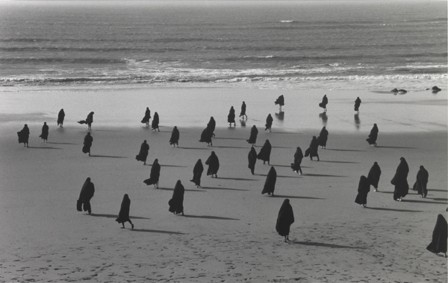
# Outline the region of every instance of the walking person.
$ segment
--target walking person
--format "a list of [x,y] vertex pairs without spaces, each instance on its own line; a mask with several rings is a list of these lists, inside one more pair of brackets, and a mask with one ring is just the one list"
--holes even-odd
[[131,202],[129,198],[128,194],[125,194],[122,201],[120,210],[118,216],[116,220],[118,223],[122,224],[122,227],[120,228],[124,229],[125,227],[125,222],[129,222],[131,225],[132,229],[134,229],[134,225],[130,219],[129,212],[130,214],[130,204]]

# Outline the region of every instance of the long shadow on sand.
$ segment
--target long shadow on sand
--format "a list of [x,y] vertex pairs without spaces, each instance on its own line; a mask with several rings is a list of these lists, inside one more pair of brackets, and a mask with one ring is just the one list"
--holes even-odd
[[197,218],[204,219],[221,220],[230,220],[239,221],[240,219],[225,217],[214,216],[202,215],[186,215],[183,217],[190,218]]
[[181,235],[185,234],[185,233],[173,231],[158,230],[148,229],[134,229],[129,231],[140,232],[157,233],[168,234],[177,235]]
[[376,146],[376,148],[382,148],[397,149],[416,149],[415,147],[411,147],[399,146]]
[[221,140],[219,139],[228,140],[247,140],[244,138],[239,138],[223,137],[215,137],[216,140]]
[[448,192],[448,190],[438,189],[434,189],[428,188],[428,191],[433,192],[431,191],[440,192]]
[[319,177],[348,177],[346,176],[341,175],[325,174],[320,174],[310,173],[306,173],[302,175],[304,176]]
[[[275,164],[271,164],[271,166],[278,167],[291,168],[291,165],[287,165]],[[301,165],[301,168],[313,168],[311,167],[305,166]]]
[[367,207],[367,209],[376,210],[387,211],[404,212],[414,212],[414,213],[418,212],[422,212],[424,211],[416,210],[399,209],[388,208],[372,207]]
[[328,148],[325,150],[332,151],[348,152],[365,152],[366,150],[349,149],[342,149],[332,148]]
[[448,198],[432,198],[433,200],[440,201],[448,201]]
[[250,190],[244,189],[231,188],[219,187],[202,187],[205,189],[218,190],[222,190],[237,191],[248,191]]
[[417,203],[421,203],[436,204],[440,204],[444,205],[448,204],[447,202],[441,202],[433,201],[417,200],[402,200],[402,202]]
[[[99,214],[93,213],[89,216],[96,217],[112,218],[116,218],[119,216],[116,214]],[[144,217],[134,216],[130,216],[131,219],[149,219],[151,218]]]
[[325,163],[329,163],[344,164],[359,164],[359,162],[349,161],[333,161],[325,160],[321,160],[318,162]]
[[228,177],[218,177],[217,179],[229,180],[244,181],[257,181],[257,179],[245,178]]
[[47,142],[47,144],[63,145],[78,145],[77,143],[63,142]]
[[202,148],[196,147],[178,147],[181,149],[197,150],[210,150],[214,147],[200,147]]
[[320,200],[324,200],[324,198],[313,197],[303,196],[299,196],[283,195],[275,195],[273,196],[279,198],[283,198],[300,199],[309,199]]
[[315,246],[332,248],[336,248],[351,249],[367,249],[364,247],[349,246],[333,244],[325,243],[313,242],[295,241],[291,241],[291,243],[296,244],[302,245]]
[[107,155],[103,155],[94,154],[90,155],[90,157],[105,158],[110,158],[123,159],[128,157],[123,156],[119,156]]
[[30,146],[27,148],[36,149],[51,149],[56,150],[60,150],[63,148],[53,147],[37,146]]
[[[281,175],[277,175],[277,178],[300,178],[300,176],[293,176]],[[268,175],[266,174],[254,174],[256,175],[265,177]]]
[[[181,168],[185,168],[188,166],[178,165],[162,164],[159,165],[162,167],[174,167],[178,168],[177,167]],[[146,166],[148,166],[152,167],[152,164],[146,164]]]
[[[174,191],[174,188],[164,188],[160,187],[154,190],[158,190],[171,191]],[[196,192],[206,192],[203,190],[189,189],[185,189],[185,191]]]
[[237,149],[246,149],[249,147],[235,146],[213,146],[216,148],[222,148]]

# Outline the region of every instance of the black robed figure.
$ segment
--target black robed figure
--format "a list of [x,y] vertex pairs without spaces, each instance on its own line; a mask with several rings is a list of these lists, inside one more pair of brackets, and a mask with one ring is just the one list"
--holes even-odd
[[211,116],[209,121],[207,125],[207,127],[211,133],[212,138],[213,137],[215,136],[214,131],[216,126],[216,122],[213,116]]
[[321,131],[318,137],[318,143],[322,148],[326,148],[326,146],[328,138],[328,130],[327,132],[325,125],[321,130]]
[[239,117],[244,117],[242,118],[247,120],[246,110],[246,106],[245,101],[243,101],[241,107],[241,109]]
[[326,95],[324,95],[322,99],[321,103],[319,103],[319,107],[323,108],[325,111],[327,110],[326,107],[328,103],[328,99]]
[[150,147],[147,143],[147,140],[143,140],[145,141],[141,144],[140,150],[138,154],[137,156],[136,154],[136,160],[144,162],[144,165],[146,165],[146,162]]
[[404,157],[400,157],[400,163],[397,168],[396,172],[391,182],[395,187],[394,191],[393,198],[396,201],[401,201],[403,197],[404,197],[408,194],[409,188],[407,178],[409,170],[408,164],[407,163]]
[[149,122],[151,117],[150,114],[150,110],[148,106],[145,111],[145,114],[141,121],[141,123],[147,124],[146,125],[146,127],[149,127]]
[[172,197],[168,202],[169,206],[169,211],[175,214],[180,214],[184,215],[184,206],[183,208],[184,194],[185,190],[180,180],[178,180],[175,186]]
[[208,165],[207,175],[211,175],[213,177],[217,178],[217,173],[219,169],[219,165],[220,166],[218,158],[214,151],[212,151],[211,154],[206,161],[205,164]]
[[276,224],[276,231],[277,231],[279,235],[284,236],[286,242],[290,241],[289,240],[290,227],[294,222],[294,215],[292,207],[291,207],[289,199],[285,199],[279,211]]
[[318,162],[320,159],[318,153],[318,149],[319,143],[316,137],[317,136],[313,136],[313,137],[310,143],[309,147],[305,152],[305,157],[310,157],[310,160],[313,160],[313,157],[317,157]]
[[254,147],[252,146],[248,155],[248,168],[250,168],[252,175],[254,175],[254,171],[257,158],[257,153]]
[[362,205],[364,207],[366,207],[367,203],[367,197],[368,193],[370,190],[370,185],[367,178],[364,175],[360,177],[358,188],[358,193],[355,199],[355,203]]
[[431,243],[427,246],[427,250],[434,253],[438,254],[439,253],[444,253],[446,259],[447,255],[447,229],[448,231],[447,222],[446,220],[440,213],[437,218],[437,221],[433,231]]
[[89,131],[84,138],[83,146],[82,151],[84,153],[88,153],[89,156],[91,156],[91,147],[93,142],[93,138],[90,133]]
[[359,107],[360,107],[362,101],[361,100],[358,96],[357,99],[355,101],[354,107],[354,111],[358,111],[357,112],[359,111]]
[[198,159],[198,160],[195,165],[193,169],[193,176],[192,180],[189,180],[192,182],[198,187],[202,186],[201,185],[201,177],[204,169],[202,163],[201,159]]
[[42,125],[41,133],[39,137],[45,142],[47,142],[49,133],[49,127],[45,121],[43,127]]
[[87,211],[89,215],[90,213],[91,215],[91,206],[90,201],[94,195],[95,191],[95,187],[93,183],[92,184],[91,179],[89,176],[85,181],[82,187],[77,203],[77,210],[80,211]]
[[270,131],[268,132],[271,132],[272,122],[273,124],[273,119],[271,115],[272,114],[268,114],[267,119],[266,117],[265,131],[268,130]]
[[211,128],[208,126],[202,131],[201,136],[199,142],[203,142],[207,143],[208,146],[213,146],[212,141],[213,132]]
[[258,130],[254,124],[253,127],[251,129],[250,136],[248,140],[246,141],[250,144],[254,145],[256,143],[258,132]]
[[150,173],[150,178],[143,181],[146,185],[154,185],[154,188],[158,188],[160,173],[161,166],[160,165],[158,162],[158,159],[155,159],[152,165]]
[[129,222],[131,225],[132,229],[134,229],[134,225],[130,219],[129,212],[130,214],[130,204],[131,202],[129,198],[128,194],[125,194],[122,201],[120,210],[118,216],[116,220],[118,223],[122,224],[122,227],[120,228],[125,228],[124,222]]
[[303,154],[301,148],[299,147],[298,146],[294,155],[294,161],[295,162],[291,163],[291,167],[294,172],[299,173],[299,171],[302,176],[302,174],[301,163],[303,158]]
[[234,126],[236,126],[235,119],[235,111],[233,106],[232,105],[229,111],[229,113],[227,117],[227,120],[229,124],[229,127],[233,126],[232,125],[233,122]]
[[280,112],[285,103],[284,96],[282,95],[280,95],[276,100],[274,103],[276,104],[274,105],[279,105],[279,106]]
[[155,112],[154,115],[153,120],[151,124],[151,127],[154,132],[156,130],[160,132],[159,125],[159,116],[157,112]]
[[57,123],[57,125],[61,127],[62,129],[64,121],[65,117],[65,114],[64,109],[61,109],[58,114]]
[[264,144],[262,148],[260,150],[257,156],[257,159],[263,160],[263,164],[265,164],[267,161],[269,166],[270,164],[270,156],[272,147],[270,143],[269,139],[267,139]]
[[426,198],[428,192],[427,187],[428,180],[429,178],[429,174],[427,170],[425,169],[423,165],[421,165],[416,177],[416,181],[413,187],[413,190],[415,190],[424,198]]
[[30,131],[27,125],[28,124],[25,124],[21,131],[17,132],[18,138],[18,142],[19,144],[22,143],[25,145],[23,146],[29,147],[29,139]]
[[263,190],[262,189],[262,194],[268,193],[266,194],[273,196],[274,196],[274,193],[277,175],[275,168],[272,166],[269,171],[266,177],[266,178]]
[[92,129],[91,128],[91,126],[93,122],[93,118],[94,112],[92,112],[94,111],[90,112],[87,116],[85,120],[81,120],[77,122],[80,124],[87,124],[88,126],[88,130]]
[[368,174],[367,178],[369,182],[369,184],[373,186],[375,189],[375,191],[378,191],[378,186],[381,174],[381,170],[377,162],[374,162]]
[[174,147],[178,146],[178,145],[180,134],[178,129],[177,126],[175,126],[172,131],[171,136],[169,141],[170,145],[172,145]]
[[378,136],[378,133],[379,131],[376,123],[375,123],[372,128],[368,137],[366,140],[369,144],[369,145],[373,145],[375,146],[377,145],[376,141]]

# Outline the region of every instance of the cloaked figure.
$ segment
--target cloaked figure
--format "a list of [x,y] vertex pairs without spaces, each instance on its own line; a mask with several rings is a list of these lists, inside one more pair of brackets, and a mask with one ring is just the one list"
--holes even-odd
[[65,117],[65,114],[64,109],[61,109],[58,114],[57,122],[57,126],[61,127],[62,129],[64,121]]
[[242,103],[239,117],[242,117],[242,119],[246,119],[247,121],[246,109],[246,105],[244,101]]
[[262,194],[267,194],[271,196],[274,196],[274,193],[277,176],[277,173],[274,167],[272,165],[266,177],[265,183],[262,192]]
[[378,186],[381,174],[381,170],[377,162],[374,162],[369,172],[367,177],[369,184],[373,186],[375,192],[378,191]]
[[208,165],[207,176],[211,175],[213,179],[213,177],[217,178],[217,173],[219,169],[219,165],[220,166],[218,158],[214,151],[212,151],[211,154],[206,161],[205,164]]
[[325,125],[321,130],[321,131],[318,137],[318,141],[319,145],[323,148],[326,148],[326,146],[328,138],[328,130],[327,132]]
[[192,180],[189,181],[193,182],[198,188],[201,186],[201,177],[204,169],[202,163],[201,159],[198,159],[198,160],[195,165],[193,169],[193,176]]
[[359,108],[361,104],[362,101],[361,100],[358,96],[356,100],[355,99],[354,107],[354,111],[359,112]]
[[150,173],[150,178],[143,181],[146,185],[154,185],[154,188],[158,188],[160,173],[161,166],[160,165],[158,162],[158,159],[155,159],[152,165]]
[[86,124],[88,125],[88,129],[89,131],[91,130],[91,126],[93,122],[93,118],[94,112],[92,112],[94,111],[90,112],[87,116],[85,120],[78,121],[79,124]]
[[328,99],[326,95],[324,95],[322,99],[321,103],[319,103],[319,107],[323,108],[326,113],[327,109],[326,107],[328,103]]
[[184,206],[183,208],[184,194],[185,190],[180,180],[178,180],[175,186],[172,197],[168,202],[169,206],[169,211],[175,214],[180,214],[184,215]]
[[159,116],[157,112],[155,112],[154,115],[151,125],[152,130],[154,131],[156,130],[160,132],[159,125]]
[[213,146],[212,141],[213,132],[212,132],[211,128],[209,128],[208,126],[202,131],[201,136],[199,142],[203,142],[207,143],[208,146]]
[[125,222],[129,222],[131,225],[132,229],[134,229],[134,225],[130,219],[130,215],[129,217],[130,211],[130,204],[131,202],[128,195],[129,194],[125,194],[122,201],[120,210],[118,216],[116,220],[118,223],[122,224],[122,227],[120,228],[124,229],[125,227]]
[[440,253],[444,253],[446,259],[447,255],[447,232],[448,228],[446,219],[440,214],[439,214],[437,218],[437,221],[433,231],[431,243],[427,246],[427,250],[436,254]]
[[141,123],[147,124],[146,125],[146,127],[150,128],[149,127],[149,122],[151,117],[150,112],[150,110],[148,106],[145,111],[145,114],[141,121]]
[[299,173],[299,171],[301,176],[302,174],[301,164],[303,157],[303,153],[300,147],[297,147],[296,151],[294,155],[294,161],[295,162],[291,163],[291,167],[293,171],[294,172]]
[[305,157],[310,157],[310,160],[313,160],[313,157],[317,157],[318,162],[320,159],[318,153],[318,145],[319,147],[318,139],[314,135],[310,143],[309,147],[305,152]]
[[365,140],[370,144],[368,145],[372,145],[376,146],[377,145],[376,141],[378,136],[378,133],[379,131],[376,123],[374,123],[374,124],[367,139]]
[[279,105],[279,109],[281,112],[283,105],[284,107],[285,102],[284,100],[284,96],[282,95],[280,95],[276,100],[274,103],[276,104],[274,105]]
[[89,176],[84,183],[81,190],[77,203],[77,210],[80,211],[87,211],[89,215],[90,213],[91,215],[91,206],[90,201],[94,195],[95,191],[95,187],[93,183],[92,184],[91,179]]
[[145,141],[141,144],[140,150],[138,154],[137,156],[136,154],[136,160],[138,161],[142,161],[146,166],[146,162],[150,147],[147,142],[147,140],[143,140]]
[[394,201],[401,201],[403,197],[404,197],[408,194],[409,188],[407,177],[408,176],[409,168],[407,163],[404,157],[400,157],[400,163],[397,168],[394,176],[392,180],[391,179],[391,184],[395,186],[393,197]]
[[290,226],[294,223],[294,215],[292,207],[291,207],[289,199],[285,199],[279,211],[276,224],[276,230],[278,234],[284,237],[284,241],[287,242],[289,241]]
[[82,151],[84,153],[88,153],[89,156],[91,156],[91,147],[93,142],[93,138],[90,133],[89,131],[84,138],[83,146]]
[[268,114],[267,119],[266,117],[265,131],[268,130],[270,131],[268,132],[271,132],[272,122],[273,124],[273,119],[271,115],[272,114]]
[[211,116],[209,121],[207,125],[207,127],[211,133],[212,138],[213,137],[215,136],[214,131],[216,126],[216,122],[213,116]]
[[236,126],[235,119],[235,111],[233,107],[232,105],[229,111],[229,113],[227,117],[227,120],[229,124],[229,127],[231,127],[233,123],[235,127]]
[[18,138],[18,144],[23,143],[25,147],[29,147],[29,139],[30,131],[27,125],[28,124],[25,124],[21,131],[17,132]]
[[269,140],[267,139],[264,144],[262,148],[260,150],[257,156],[257,159],[259,159],[263,161],[263,163],[264,165],[267,161],[269,166],[270,164],[270,156],[272,147]]
[[41,133],[39,137],[46,143],[48,139],[49,131],[49,127],[45,121],[44,124],[42,127]]
[[437,86],[433,86],[431,89],[432,93],[435,94],[441,91],[442,89]]
[[424,198],[426,198],[428,192],[427,187],[428,180],[429,178],[429,174],[427,170],[421,165],[416,177],[416,182],[414,183],[413,190],[415,190]]
[[173,147],[178,147],[178,145],[180,134],[178,129],[177,126],[173,126],[175,127],[173,128],[169,142]]
[[258,130],[254,124],[253,127],[251,129],[250,136],[248,140],[247,141],[248,143],[253,145],[255,144],[257,140]]
[[367,197],[368,193],[370,190],[370,185],[368,180],[364,175],[360,177],[358,188],[358,193],[355,199],[355,203],[362,205],[364,207],[366,207],[367,203]]
[[252,176],[253,174],[254,176],[254,171],[257,158],[257,153],[254,147],[252,146],[249,152],[248,157],[248,168],[250,168]]

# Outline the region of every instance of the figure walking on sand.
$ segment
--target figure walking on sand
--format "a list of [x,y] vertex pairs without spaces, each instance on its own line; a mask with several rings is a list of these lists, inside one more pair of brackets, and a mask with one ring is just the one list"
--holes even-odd
[[267,119],[266,117],[265,131],[269,130],[267,131],[271,132],[272,122],[273,124],[273,119],[271,115],[272,114],[268,114]]
[[326,95],[324,95],[322,99],[321,103],[319,103],[319,107],[323,108],[325,113],[327,110],[326,105],[327,107],[328,101],[328,99]]
[[320,160],[318,153],[318,148],[319,144],[317,139],[314,135],[310,143],[309,147],[305,152],[305,157],[310,157],[310,160],[313,160],[313,157],[317,157],[317,161],[321,161]]
[[287,242],[289,241],[290,226],[294,223],[294,215],[292,207],[291,207],[289,199],[285,199],[279,211],[276,224],[276,230],[278,234],[284,237],[284,241]]
[[91,182],[91,178],[87,177],[82,187],[77,203],[77,210],[80,211],[87,211],[90,216],[92,210],[91,207],[90,201],[94,195],[95,191],[95,187],[93,183]]
[[367,177],[369,184],[373,186],[375,192],[379,191],[378,188],[378,186],[381,174],[381,170],[377,162],[374,162],[369,172]]
[[207,146],[213,146],[212,141],[213,132],[212,132],[211,128],[207,126],[202,132],[201,135],[199,142],[203,142],[207,143]]
[[91,126],[93,122],[93,118],[94,112],[92,112],[94,111],[90,112],[87,116],[85,120],[78,121],[79,124],[87,124],[88,126],[88,131],[92,130],[91,129]]
[[91,147],[93,142],[93,138],[90,133],[89,131],[84,138],[83,146],[82,151],[84,153],[88,153],[88,156],[91,156]]
[[242,117],[243,120],[247,120],[246,109],[246,105],[245,101],[243,101],[241,107],[241,109],[239,117]]
[[427,250],[436,254],[440,253],[444,253],[445,258],[447,258],[447,233],[448,227],[446,219],[440,214],[439,214],[437,218],[437,221],[433,231],[431,243],[427,246]]
[[277,173],[274,167],[272,165],[266,177],[265,183],[262,192],[262,194],[267,194],[271,196],[274,196],[275,184],[276,186]]
[[358,96],[357,99],[355,101],[354,107],[354,111],[359,112],[359,108],[361,104],[362,101],[361,100]]
[[65,114],[64,109],[61,109],[58,114],[57,122],[57,126],[61,127],[62,129],[64,121],[65,117]]
[[193,182],[196,186],[198,188],[202,187],[201,186],[201,177],[204,169],[201,159],[198,159],[193,169],[193,176],[192,180],[189,181]]
[[325,125],[321,130],[321,131],[317,139],[318,139],[318,144],[322,147],[320,148],[326,149],[326,146],[328,138],[328,130],[327,132]]
[[217,156],[213,150],[211,153],[211,154],[206,161],[205,164],[208,165],[207,176],[211,175],[212,179],[213,177],[218,178],[217,173],[219,169],[220,163],[219,165],[219,160]]
[[358,193],[355,199],[355,203],[356,203],[364,207],[366,207],[367,203],[367,197],[368,193],[370,190],[370,185],[367,178],[363,175],[360,178],[358,186]]
[[246,140],[249,144],[254,145],[256,143],[258,132],[258,130],[254,124],[253,127],[252,127],[250,132],[250,136],[248,140]]
[[41,135],[39,137],[45,142],[43,143],[47,143],[49,132],[49,127],[45,121],[43,127],[42,125]]
[[428,192],[427,187],[428,180],[429,178],[429,174],[427,170],[425,169],[423,165],[421,165],[416,177],[416,182],[414,183],[413,190],[416,190],[418,194],[422,196],[422,198],[426,198]]
[[207,125],[207,127],[209,130],[211,134],[211,137],[215,137],[214,131],[216,126],[216,122],[213,116],[211,116],[209,121]]
[[298,146],[294,155],[294,161],[295,162],[291,163],[291,167],[293,171],[293,172],[297,173],[301,173],[299,174],[302,175],[301,163],[303,158],[303,154],[301,148],[299,147]]
[[253,174],[254,176],[254,171],[257,158],[257,153],[254,147],[252,146],[248,155],[248,168],[250,168],[252,176]]
[[284,96],[282,95],[280,95],[276,100],[274,103],[276,104],[274,105],[279,105],[279,111],[282,111],[282,107],[283,107],[285,103]]
[[130,215],[129,217],[130,211],[130,204],[131,202],[128,195],[129,194],[125,194],[122,201],[120,210],[118,216],[116,220],[118,223],[122,224],[122,227],[120,228],[124,229],[125,227],[125,222],[129,222],[131,225],[132,229],[134,229],[134,225],[130,219]]
[[268,138],[266,140],[263,146],[260,150],[257,156],[257,159],[259,159],[263,161],[263,164],[268,163],[269,166],[270,164],[270,156],[272,147]]
[[235,111],[233,106],[230,107],[232,108],[230,108],[228,116],[227,115],[227,120],[229,124],[229,127],[232,127],[232,122],[234,125],[234,127],[236,127],[235,118]]
[[404,157],[400,157],[400,163],[397,168],[394,176],[392,180],[391,179],[391,184],[395,186],[393,197],[394,201],[401,201],[403,197],[404,197],[408,194],[409,188],[407,177],[408,176],[409,168],[407,163]]
[[178,145],[180,134],[178,129],[177,126],[173,126],[175,127],[173,128],[169,142],[171,146],[176,147],[180,146]]
[[184,194],[185,190],[180,180],[178,180],[175,186],[172,197],[168,202],[169,206],[169,211],[173,213],[174,214],[180,214],[184,217],[184,208],[183,204],[184,198]]
[[28,124],[25,124],[21,131],[17,132],[18,138],[18,142],[19,144],[22,143],[25,145],[23,146],[29,148],[29,139],[30,131],[27,125]]
[[366,140],[369,144],[370,145],[377,146],[376,139],[377,141],[378,133],[379,131],[376,123],[374,123],[374,124],[367,139]]
[[141,123],[144,123],[145,124],[148,129],[149,127],[149,122],[151,117],[150,112],[150,111],[149,107],[146,107],[145,114],[141,121]]
[[146,162],[150,147],[147,142],[145,139],[141,145],[140,150],[138,154],[137,156],[136,154],[136,160],[138,161],[142,161],[144,166],[145,164],[146,166]]
[[156,131],[160,132],[159,125],[159,116],[157,112],[155,112],[154,115],[152,122],[151,127],[153,131],[158,130]]
[[155,159],[152,165],[150,173],[150,178],[143,181],[146,185],[154,185],[154,189],[158,189],[160,173],[161,166],[160,165],[158,162],[158,159]]

